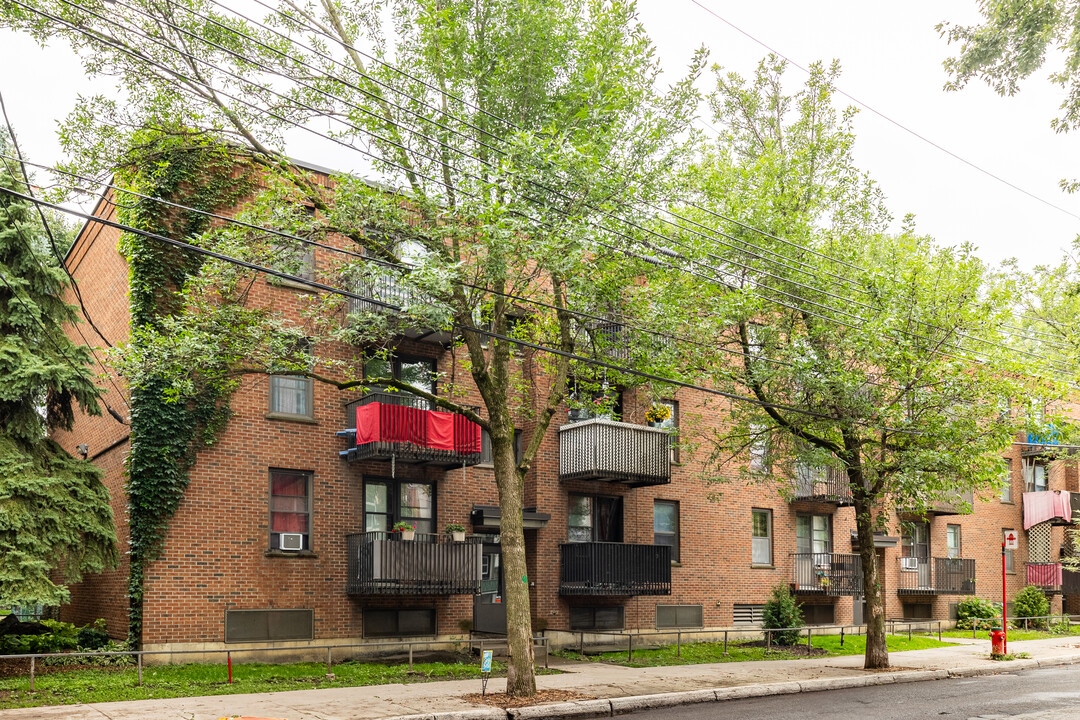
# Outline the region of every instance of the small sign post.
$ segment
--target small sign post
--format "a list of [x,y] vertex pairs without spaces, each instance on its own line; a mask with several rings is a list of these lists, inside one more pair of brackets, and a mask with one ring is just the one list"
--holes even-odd
[[1003,535],[1002,550],[1002,628],[1004,634],[1003,643],[1003,650],[1007,655],[1007,605],[1006,582],[1006,550],[1014,550],[1018,549],[1019,543],[1019,538],[1015,530],[1006,530]]
[[484,650],[482,653],[482,662],[481,666],[482,680],[482,696],[486,696],[486,688],[491,671],[493,655],[493,651],[489,650]]

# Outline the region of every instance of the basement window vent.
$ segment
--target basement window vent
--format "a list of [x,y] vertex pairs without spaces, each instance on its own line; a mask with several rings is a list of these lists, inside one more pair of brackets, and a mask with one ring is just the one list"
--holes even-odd
[[700,628],[704,626],[703,619],[703,605],[656,605],[656,628]]
[[227,610],[225,614],[225,642],[260,642],[290,640],[314,640],[314,611],[310,609],[256,609],[254,610]]
[[735,604],[733,616],[735,626],[761,626],[763,623],[763,617],[764,605],[760,604]]

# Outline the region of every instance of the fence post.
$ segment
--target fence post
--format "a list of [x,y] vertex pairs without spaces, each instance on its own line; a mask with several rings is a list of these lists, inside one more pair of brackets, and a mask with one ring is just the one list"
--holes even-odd
[[908,640],[911,641],[912,637],[912,626],[909,622],[908,627]]
[[413,669],[413,644],[414,643],[410,642],[408,647],[409,651],[409,667],[410,673]]
[[137,653],[138,673],[138,686],[142,687],[143,681],[143,656],[142,652]]
[[546,670],[549,666],[549,640],[545,635],[543,645],[545,650],[544,655],[544,666]]
[[726,629],[724,632],[724,650],[723,652],[724,656],[728,656],[728,632]]
[[808,650],[812,649],[812,627],[807,627],[807,644]]
[[681,631],[677,631],[677,657],[681,659]]
[[628,662],[632,661],[632,633],[628,633]]
[[584,655],[583,650],[584,644],[583,637],[584,633],[582,631],[579,635],[579,655],[580,659],[584,659]]
[[937,623],[938,627],[938,639],[940,643],[942,640],[942,625],[940,619]]
[[771,651],[771,630],[767,629],[766,628],[765,632],[767,640],[767,644],[766,651],[767,652]]
[[30,662],[30,690],[32,693],[35,689],[35,657],[31,655]]
[[844,647],[844,630],[845,630],[843,626],[841,626],[840,631],[840,647]]
[[972,634],[973,640],[977,638],[976,634],[977,630],[978,618],[972,618],[972,623],[973,625],[972,630],[973,636]]
[[332,648],[328,646],[327,651],[327,675],[331,674],[332,660]]

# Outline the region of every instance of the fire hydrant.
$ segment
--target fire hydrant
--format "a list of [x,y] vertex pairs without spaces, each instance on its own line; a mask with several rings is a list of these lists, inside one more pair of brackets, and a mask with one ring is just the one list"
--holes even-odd
[[1005,655],[1005,644],[1006,634],[1004,630],[994,630],[990,632],[992,644],[992,655]]

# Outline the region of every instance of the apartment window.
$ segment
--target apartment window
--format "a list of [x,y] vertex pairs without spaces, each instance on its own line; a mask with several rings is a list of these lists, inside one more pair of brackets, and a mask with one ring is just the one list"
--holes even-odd
[[765,426],[761,425],[751,425],[749,430],[752,436],[750,439],[750,453],[749,470],[754,473],[759,474],[766,474],[770,472],[768,456],[768,438]]
[[569,422],[577,422],[592,419],[618,420],[622,417],[623,407],[623,397],[621,388],[609,387],[605,382],[601,388],[589,387],[575,380],[569,380],[569,396],[574,406],[569,409],[568,416]]
[[656,612],[655,627],[660,628],[700,628],[704,626],[703,619],[703,605],[656,605]]
[[372,380],[376,379],[391,378],[431,394],[436,394],[437,365],[435,360],[422,358],[400,357],[395,355],[387,357],[380,356],[366,358],[364,365],[364,377]]
[[569,620],[570,630],[618,630],[624,628],[624,608],[620,606],[612,606],[602,607],[588,606],[586,607],[571,607],[569,611]]
[[308,377],[284,375],[270,375],[270,413],[274,414],[309,418],[313,418],[313,380]]
[[571,495],[568,519],[568,542],[622,542],[622,498],[616,497]]
[[903,557],[915,557],[925,561],[929,558],[929,524],[925,522],[910,522],[902,524],[902,544],[901,553]]
[[808,625],[833,625],[835,622],[835,605],[831,604],[803,604],[801,607],[805,624]]
[[772,566],[773,562],[772,541],[772,511],[768,509],[752,509],[752,565]]
[[434,608],[372,609],[363,609],[363,637],[391,637],[436,636],[436,613]]
[[390,532],[396,522],[403,521],[412,524],[418,533],[435,533],[435,488],[433,483],[392,480],[394,479],[372,479],[364,481],[365,532]]
[[225,642],[267,642],[291,640],[314,640],[314,611],[310,609],[269,609],[225,610]]
[[[1005,571],[1008,573],[1015,573],[1014,556],[1014,550],[1010,549],[1004,549],[1005,559]],[[1014,530],[1006,527],[1002,532],[1002,542],[1004,542],[1004,537],[1008,534],[1014,532]]]
[[946,529],[947,553],[947,558],[958,558],[962,557],[961,535],[961,525],[949,524]]
[[1025,464],[1024,471],[1025,488],[1027,492],[1036,492],[1045,491],[1048,489],[1046,465],[1042,464]]
[[1009,503],[1013,502],[1012,493],[1012,463],[1011,459],[1005,459],[1005,465],[1004,474],[1002,480],[1002,488],[1000,498],[1001,502]]
[[679,403],[675,400],[659,400],[653,404],[665,406],[669,409],[669,417],[659,423],[659,427],[665,430],[669,433],[670,443],[670,455],[671,462],[679,463],[678,442],[679,420]]
[[671,547],[671,560],[677,563],[680,559],[679,506],[677,501],[654,500],[654,545],[665,545]]
[[271,469],[270,476],[270,548],[276,550],[281,549],[281,537],[283,533],[298,534],[302,536],[301,549],[310,551],[311,474],[300,471]]
[[[315,280],[316,261],[315,256],[315,246],[307,242],[282,239],[280,243],[274,243],[274,269],[295,276],[307,281]],[[289,280],[272,278],[276,281],[289,284]],[[311,208],[312,214],[315,209]]]
[[796,518],[796,552],[802,554],[806,553],[821,554],[831,554],[831,515],[820,515],[798,514]]
[[[493,465],[493,460],[490,433],[485,429],[481,429],[481,450],[479,463],[483,465]],[[514,447],[515,461],[519,463],[523,452],[522,431],[515,428],[514,435]]]

